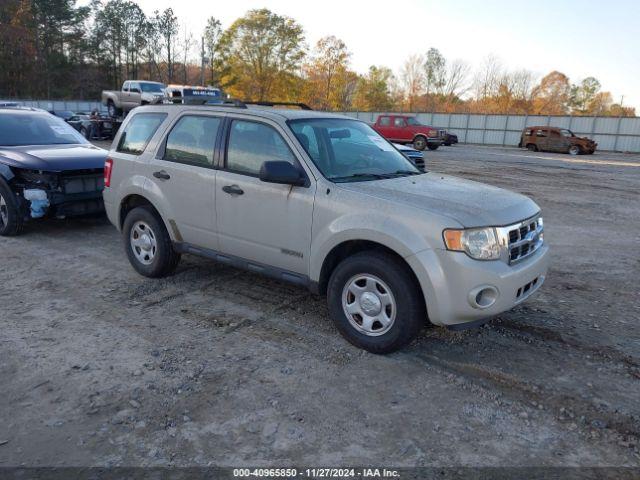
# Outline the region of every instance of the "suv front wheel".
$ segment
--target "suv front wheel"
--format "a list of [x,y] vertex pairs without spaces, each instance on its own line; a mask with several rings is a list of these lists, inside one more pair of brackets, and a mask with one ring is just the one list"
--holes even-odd
[[329,311],[336,327],[349,342],[372,353],[388,353],[398,350],[412,341],[425,323],[426,313],[422,295],[408,267],[393,256],[385,252],[369,251],[356,254],[342,261],[335,269],[330,278],[327,291]]
[[150,207],[143,206],[132,209],[126,217],[123,228],[123,237],[126,253],[131,264],[137,272],[147,277],[156,278],[169,275],[175,270],[180,260],[180,254],[175,251],[168,233],[160,218]]

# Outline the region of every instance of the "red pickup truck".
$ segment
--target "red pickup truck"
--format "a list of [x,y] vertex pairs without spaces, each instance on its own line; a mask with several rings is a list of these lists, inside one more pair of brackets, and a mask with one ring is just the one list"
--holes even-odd
[[427,148],[431,150],[436,150],[442,143],[438,129],[421,124],[415,117],[407,115],[399,115],[391,114],[389,115],[380,115],[372,126],[379,133],[385,138],[393,142],[403,144],[412,143],[415,149],[420,150]]

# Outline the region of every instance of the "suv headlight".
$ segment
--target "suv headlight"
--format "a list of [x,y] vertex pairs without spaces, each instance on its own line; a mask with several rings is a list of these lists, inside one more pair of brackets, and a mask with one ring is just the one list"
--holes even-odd
[[495,260],[500,258],[500,248],[496,233],[494,228],[490,227],[488,228],[460,229],[450,229],[444,230],[443,235],[445,245],[448,250],[464,252],[472,258],[478,260]]

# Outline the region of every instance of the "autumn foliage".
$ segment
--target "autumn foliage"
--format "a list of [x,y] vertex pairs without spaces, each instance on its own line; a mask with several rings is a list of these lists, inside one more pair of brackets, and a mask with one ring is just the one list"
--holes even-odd
[[589,77],[574,83],[561,71],[553,71],[541,78],[527,70],[509,71],[494,56],[487,56],[474,71],[464,60],[446,58],[435,48],[425,48],[425,54],[409,51],[401,70],[396,72],[382,65],[371,66],[366,72],[355,72],[351,65],[352,53],[341,39],[328,35],[309,47],[306,41],[303,28],[295,19],[263,9],[251,10],[224,29],[217,18],[209,17],[204,32],[192,32],[181,23],[171,8],[148,15],[134,2],[126,0],[96,0],[85,6],[77,6],[75,0],[4,0],[0,5],[0,97],[97,99],[102,89],[117,88],[127,78],[155,80],[167,83],[206,84],[218,86],[233,97],[256,100],[302,101],[315,108],[328,110],[465,112],[483,113],[603,115],[634,116],[635,110],[614,102],[610,93],[602,90],[597,78]]

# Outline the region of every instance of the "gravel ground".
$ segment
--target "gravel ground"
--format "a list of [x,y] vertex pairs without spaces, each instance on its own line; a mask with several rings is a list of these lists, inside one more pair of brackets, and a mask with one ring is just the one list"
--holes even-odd
[[328,317],[325,301],[300,288],[186,255],[174,277],[153,281],[137,275],[127,262],[118,233],[104,218],[33,223],[20,238],[1,238],[0,294],[2,327],[0,339],[0,466],[268,465],[521,466],[640,466],[640,300],[637,283],[639,272],[640,156],[600,153],[586,157],[532,153],[520,150],[459,145],[425,153],[430,169],[513,189],[533,197],[544,208],[546,239],[552,248],[552,269],[539,295],[476,330],[457,333],[426,327],[418,340],[400,353],[378,357],[352,347],[338,335]]

